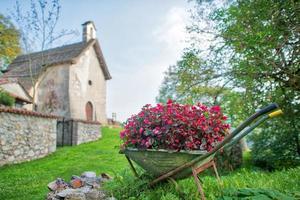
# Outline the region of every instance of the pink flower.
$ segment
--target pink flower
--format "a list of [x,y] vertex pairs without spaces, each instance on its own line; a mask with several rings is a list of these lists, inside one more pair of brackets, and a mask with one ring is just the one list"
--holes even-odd
[[218,142],[222,141],[230,126],[224,122],[228,118],[222,114],[220,106],[216,106],[208,107],[199,103],[196,105],[184,105],[168,100],[167,104],[157,104],[156,106],[152,106],[149,104],[145,105],[139,113],[130,117],[124,125],[124,129],[120,133],[120,137],[124,143],[122,146],[126,147],[145,148],[165,148],[177,150],[183,150],[181,149],[191,150],[200,149],[210,151]]
[[139,129],[139,133],[142,134],[144,130],[142,127]]
[[125,136],[126,131],[124,130],[120,132],[120,137],[122,140]]

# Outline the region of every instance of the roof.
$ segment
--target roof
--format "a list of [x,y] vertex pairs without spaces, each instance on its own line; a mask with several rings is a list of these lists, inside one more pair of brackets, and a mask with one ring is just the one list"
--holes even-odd
[[[112,79],[109,72],[100,47],[98,40],[93,39],[88,42],[81,42],[50,49],[48,50],[18,56],[8,67],[8,71],[2,76],[5,78],[18,78],[19,82],[24,86],[27,91],[32,87],[31,78],[31,70],[33,77],[36,78],[40,76],[44,71],[47,67],[63,64],[73,64],[77,62],[77,59],[88,47],[93,46],[96,52],[99,62],[104,74],[106,80]],[[28,66],[31,61],[31,69]]]
[[6,91],[9,95],[10,96],[19,101],[24,102],[30,104],[32,104],[33,103],[31,98],[30,100],[24,98],[20,96],[7,91]]
[[0,85],[2,85],[10,83],[16,83],[19,81],[15,78],[0,78]]
[[41,113],[33,111],[30,111],[25,109],[21,109],[6,107],[0,106],[0,113],[4,112],[5,113],[9,113],[22,115],[26,115],[36,117],[48,118],[53,119],[59,119],[62,117],[53,115]]
[[[6,92],[11,96],[20,101],[28,103],[32,103],[32,98],[23,86],[19,83],[17,79],[13,78],[4,78],[0,79],[0,89],[4,90]],[[5,87],[5,85],[9,85],[10,84],[17,84],[22,91],[20,94],[20,90],[12,90],[11,87]]]

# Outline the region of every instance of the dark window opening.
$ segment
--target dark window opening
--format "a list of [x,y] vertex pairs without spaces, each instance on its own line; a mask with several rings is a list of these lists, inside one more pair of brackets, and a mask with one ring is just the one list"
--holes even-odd
[[88,82],[89,85],[92,85],[92,81],[90,79]]

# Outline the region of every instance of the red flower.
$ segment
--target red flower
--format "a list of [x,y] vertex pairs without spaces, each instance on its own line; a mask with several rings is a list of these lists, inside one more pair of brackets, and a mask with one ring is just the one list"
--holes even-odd
[[212,106],[210,110],[213,112],[216,112],[217,113],[221,111],[221,110],[220,106]]
[[174,102],[170,99],[168,99],[167,104],[172,104]]
[[181,150],[195,150],[197,149],[210,151],[218,142],[222,141],[230,126],[224,122],[228,118],[223,115],[219,106],[208,107],[202,104],[192,105],[184,105],[176,103],[171,100],[168,100],[167,104],[158,104],[153,107],[149,104],[148,104],[143,107],[141,112],[136,115],[132,115],[125,124],[124,130],[120,132],[120,137],[124,143],[122,146],[127,147],[144,148],[155,148]]

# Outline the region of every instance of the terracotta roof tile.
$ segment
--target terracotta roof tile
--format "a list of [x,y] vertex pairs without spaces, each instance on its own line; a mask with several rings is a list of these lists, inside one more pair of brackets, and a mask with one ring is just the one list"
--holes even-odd
[[100,125],[102,124],[98,121],[90,121],[81,119],[69,118],[65,118],[62,120],[67,121],[72,121],[79,122],[87,124],[95,124]]
[[45,114],[37,112],[31,111],[24,109],[19,109],[7,107],[0,107],[0,114],[1,112],[10,113],[24,115],[32,116],[37,117],[58,119],[61,118],[61,117],[53,115]]

